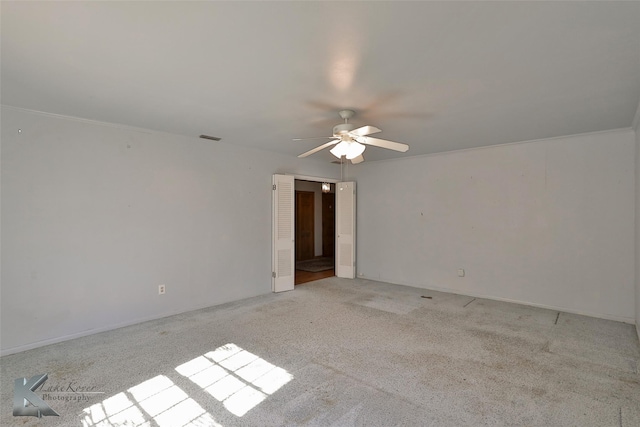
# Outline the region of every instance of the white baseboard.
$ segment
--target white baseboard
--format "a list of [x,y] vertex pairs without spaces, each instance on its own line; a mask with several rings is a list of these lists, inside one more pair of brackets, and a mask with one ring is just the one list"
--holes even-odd
[[[479,298],[518,304],[568,313],[609,320],[632,324],[635,324],[635,319],[631,317],[579,310],[560,306],[549,305],[513,299],[478,293],[460,293],[459,291],[448,288],[435,286],[425,286],[413,283],[405,283],[393,282],[384,278],[369,278],[365,276],[359,276],[359,278],[374,281],[389,283],[442,292]],[[640,331],[638,333],[640,338]]]
[[225,301],[213,304],[208,304],[161,314],[132,320],[120,323],[113,324],[98,328],[89,329],[84,331],[52,338],[5,349],[0,350],[0,357],[25,351],[82,337],[113,330],[142,323],[149,321],[156,320],[172,316],[231,303],[254,297],[258,295],[240,298],[236,300]]

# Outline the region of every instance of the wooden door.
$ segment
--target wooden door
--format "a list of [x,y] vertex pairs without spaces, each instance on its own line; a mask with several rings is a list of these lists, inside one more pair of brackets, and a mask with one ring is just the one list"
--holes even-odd
[[315,253],[314,248],[314,204],[315,192],[296,191],[295,235],[295,246],[296,260],[299,261],[313,258]]
[[336,184],[336,212],[337,226],[336,263],[336,276],[343,278],[356,278],[356,272],[355,255],[356,233],[356,182],[340,182]]
[[294,289],[294,275],[295,271],[294,252],[294,180],[293,176],[278,175],[273,175],[273,238],[272,275],[272,288],[273,292],[280,292]]
[[323,257],[333,257],[335,249],[335,193],[322,193],[322,235]]

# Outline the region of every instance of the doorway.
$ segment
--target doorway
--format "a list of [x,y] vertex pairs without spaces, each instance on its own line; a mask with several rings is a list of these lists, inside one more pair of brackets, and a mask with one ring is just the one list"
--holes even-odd
[[329,277],[335,276],[335,184],[329,184],[329,188],[322,189],[322,183],[302,180],[295,180],[295,259],[296,265],[294,283],[297,285]]
[[[295,289],[295,273],[296,269],[295,252],[295,185],[296,177],[292,175],[274,174],[272,178],[272,206],[273,210],[272,221],[272,292],[279,292],[289,291]],[[356,274],[356,181],[341,181],[311,177],[298,177],[299,180],[323,183],[332,183],[330,189],[335,193],[334,222],[335,235],[334,264],[328,267],[334,269],[333,273],[336,277],[354,279]],[[315,255],[322,254],[321,231],[314,233],[318,240],[314,240]],[[314,211],[319,220],[322,213],[317,213],[321,206],[321,193],[317,193],[318,201]],[[321,226],[315,219],[314,226],[321,230]]]

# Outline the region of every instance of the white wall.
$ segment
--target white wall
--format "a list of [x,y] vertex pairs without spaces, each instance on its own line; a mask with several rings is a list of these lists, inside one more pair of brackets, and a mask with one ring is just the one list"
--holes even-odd
[[[339,166],[238,147],[229,144],[52,116],[3,107],[1,113],[2,126],[1,285],[1,352],[6,354],[98,331],[266,293],[271,291],[271,177],[274,172],[326,177],[339,177]],[[167,284],[166,295],[158,296],[158,284]]]
[[[632,130],[620,130],[396,160],[363,164],[355,170],[358,186],[358,273],[367,278],[476,296],[508,300],[633,323],[634,316],[634,228],[634,134]],[[457,277],[457,268],[466,269],[466,277]]]
[[635,193],[635,268],[635,314],[636,330],[640,340],[640,104],[639,106],[634,120],[635,128]]

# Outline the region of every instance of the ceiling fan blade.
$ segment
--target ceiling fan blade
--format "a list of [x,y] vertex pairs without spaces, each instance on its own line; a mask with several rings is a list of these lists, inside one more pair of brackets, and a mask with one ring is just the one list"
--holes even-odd
[[338,143],[339,139],[335,139],[337,140],[330,141],[324,144],[304,153],[298,156],[298,158],[302,158],[306,157],[332,145],[334,145]]
[[356,164],[360,163],[364,161],[364,159],[363,155],[360,155],[352,159],[351,160],[352,164]]
[[381,129],[380,129],[376,127],[367,125],[353,130],[348,133],[358,136],[363,136],[375,133],[381,132]]
[[366,137],[359,138],[358,141],[359,142],[370,145],[392,150],[402,152],[406,152],[410,147],[406,144],[386,140],[369,137],[364,136]]
[[317,139],[324,139],[337,138],[333,136],[328,136],[326,137],[318,137],[300,138],[294,138],[291,140],[296,141],[310,140]]

